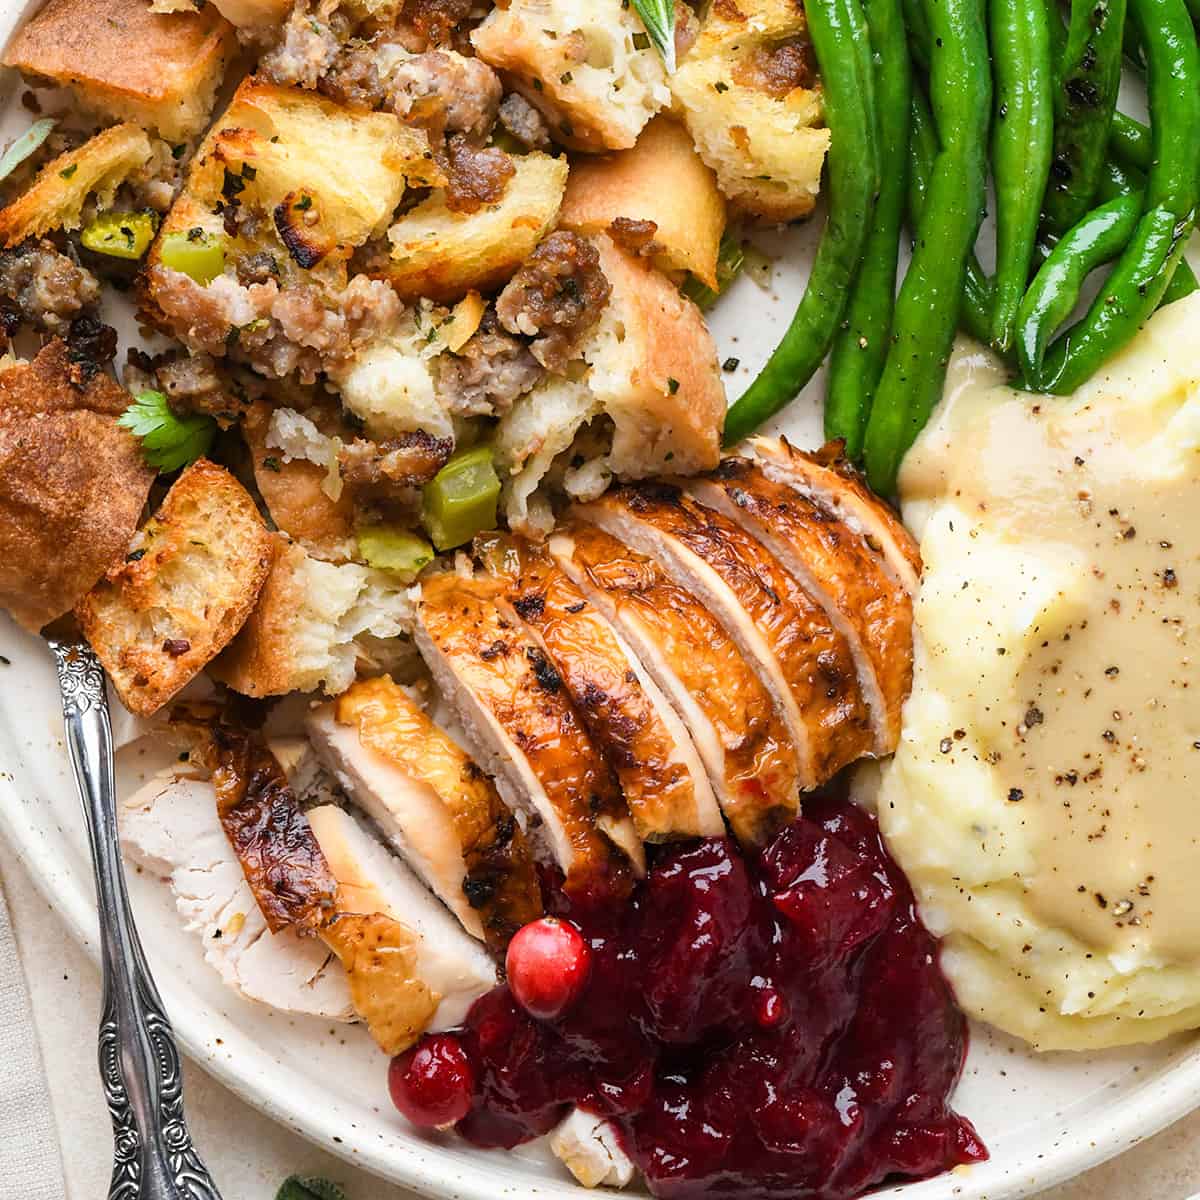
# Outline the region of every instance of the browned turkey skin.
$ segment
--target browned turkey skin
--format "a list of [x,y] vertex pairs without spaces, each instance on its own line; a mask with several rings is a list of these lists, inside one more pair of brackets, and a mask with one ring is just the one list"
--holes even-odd
[[805,790],[822,784],[845,765],[871,751],[873,739],[869,716],[859,688],[853,656],[845,638],[831,625],[823,608],[760,543],[729,519],[695,502],[673,484],[645,483],[620,488],[580,511],[584,518],[597,523],[628,543],[652,554],[680,584],[711,600],[714,611],[776,699],[797,743],[803,764],[802,781]]
[[799,801],[799,767],[795,748],[771,697],[718,620],[690,592],[671,581],[651,560],[626,550],[616,539],[594,527],[579,523],[551,540],[550,549],[562,567],[620,628],[664,691],[683,708],[725,815],[736,836],[747,844],[759,844],[797,812]]
[[476,759],[493,776],[510,806],[528,813],[532,825],[540,825],[543,838],[571,888],[626,890],[630,879],[630,855],[639,856],[640,846],[619,786],[607,760],[592,741],[574,709],[560,675],[541,646],[497,601],[503,596],[495,582],[445,574],[425,582],[418,611],[418,642],[435,676],[462,719]]
[[721,834],[724,828],[712,791],[685,728],[606,619],[542,548],[524,539],[494,535],[477,542],[478,556],[502,579],[515,616],[534,631],[559,674],[575,708],[591,736],[612,765],[623,790],[639,838],[648,842]]

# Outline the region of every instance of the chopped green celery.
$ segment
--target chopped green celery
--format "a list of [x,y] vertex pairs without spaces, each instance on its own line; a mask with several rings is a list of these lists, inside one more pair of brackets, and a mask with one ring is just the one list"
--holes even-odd
[[160,252],[160,260],[163,266],[187,275],[199,284],[206,285],[222,273],[225,265],[225,240],[222,235],[210,233],[197,227],[185,232],[168,233],[163,237]]
[[423,522],[436,548],[443,551],[466,543],[478,532],[496,528],[497,501],[502,486],[494,468],[491,447],[479,446],[456,453],[450,460],[423,489]]
[[84,229],[80,239],[87,249],[116,258],[131,260],[142,259],[157,230],[158,216],[151,212],[110,212],[99,216]]
[[682,287],[681,291],[704,311],[711,307],[742,270],[746,257],[746,250],[742,243],[727,232],[722,237],[719,247],[716,267],[717,287],[715,291],[695,276],[689,276]]
[[356,532],[359,554],[369,566],[397,575],[404,582],[411,582],[434,558],[433,549],[426,540],[411,532],[383,525],[374,525],[361,528]]

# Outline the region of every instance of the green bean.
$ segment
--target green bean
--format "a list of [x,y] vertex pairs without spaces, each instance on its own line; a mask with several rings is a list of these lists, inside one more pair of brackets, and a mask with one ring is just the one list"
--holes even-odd
[[1193,226],[1191,217],[1180,219],[1164,205],[1145,214],[1105,286],[1081,322],[1060,339],[1046,357],[1040,389],[1059,395],[1069,395],[1090,378],[1116,350],[1127,344],[1164,297],[1174,269]]
[[911,262],[897,298],[891,346],[869,420],[864,452],[869,477],[877,492],[893,493],[900,462],[940,396],[961,306],[967,263],[978,233],[986,201],[988,121],[991,108],[991,78],[983,0],[928,0],[927,8],[933,42],[930,68],[931,98],[940,147],[928,185]]
[[1047,0],[1004,0],[990,4],[990,27],[995,89],[995,119],[992,138],[992,168],[996,198],[996,267],[992,291],[991,343],[1000,354],[1007,354],[1011,345],[1018,310],[1028,282],[1054,142],[1053,111],[1054,99]]
[[818,369],[840,325],[850,286],[858,270],[870,228],[878,184],[878,151],[873,78],[861,65],[869,62],[868,36],[859,0],[809,0],[806,9],[809,33],[822,79],[824,109],[832,138],[828,157],[829,215],[804,294],[785,335],[755,380],[727,412],[724,438],[726,446],[740,441],[790,402]]
[[[927,101],[918,87],[913,86],[910,141],[910,163],[907,207],[909,227],[915,239],[930,178],[939,148],[937,135]],[[991,284],[973,250],[968,257],[960,322],[965,330],[977,340],[986,343],[990,337],[991,315]]]
[[1016,327],[1016,349],[1024,381],[1030,390],[1041,390],[1043,383],[1043,365],[1046,349],[1054,335],[1075,309],[1086,279],[1094,269],[1117,258],[1125,248],[1136,230],[1142,214],[1142,195],[1137,191],[1116,196],[1088,214],[1060,239],[1032,281],[1020,305]]
[[871,231],[847,307],[846,318],[832,345],[824,419],[827,439],[843,438],[847,457],[859,459],[872,399],[886,358],[894,302],[900,228],[908,177],[909,127],[911,68],[899,0],[866,0],[864,5],[874,62],[874,77],[880,153],[880,182]]
[[1154,117],[1151,129],[1153,155],[1144,193],[1145,214],[1107,282],[1083,319],[1052,348],[1046,359],[1042,381],[1044,388],[1062,395],[1074,390],[1132,337],[1165,296],[1193,226],[1198,182],[1195,155],[1200,139],[1200,55],[1191,21],[1183,0],[1131,0],[1147,51],[1149,108]]
[[1135,167],[1143,171],[1148,170],[1153,159],[1153,145],[1149,127],[1122,113],[1115,112],[1109,134],[1109,151],[1111,156],[1128,166]]
[[1072,0],[1067,45],[1059,68],[1055,99],[1055,123],[1053,161],[1043,209],[1046,228],[1060,233],[1073,225],[1092,207],[1120,83],[1122,43],[1127,0]]
[[927,74],[929,67],[929,56],[932,40],[927,13],[925,7],[925,0],[903,0],[905,22],[907,26],[911,53],[918,66]]

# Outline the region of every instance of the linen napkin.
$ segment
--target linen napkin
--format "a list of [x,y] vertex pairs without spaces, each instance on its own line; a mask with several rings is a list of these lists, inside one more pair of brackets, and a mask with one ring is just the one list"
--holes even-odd
[[33,1020],[28,992],[0,879],[0,1195],[28,1200],[64,1200],[66,1193],[59,1143]]

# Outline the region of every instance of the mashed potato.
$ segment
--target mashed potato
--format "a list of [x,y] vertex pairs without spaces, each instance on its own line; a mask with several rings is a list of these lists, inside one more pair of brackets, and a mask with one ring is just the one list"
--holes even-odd
[[905,515],[919,535],[926,570],[919,600],[916,674],[899,751],[885,770],[878,803],[882,830],[918,893],[926,922],[945,939],[944,966],[966,1011],[1049,1050],[1095,1048],[1152,1040],[1200,1023],[1200,643],[1200,466],[1200,294],[1159,312],[1131,347],[1069,400],[1028,396],[1004,387],[993,360],[979,350],[959,352],[942,407],[906,461],[900,483]]

